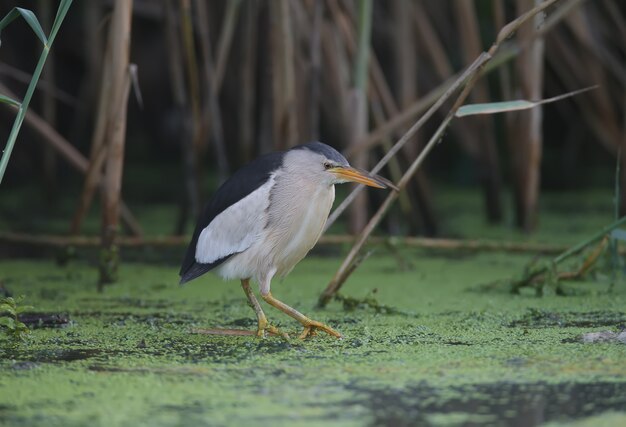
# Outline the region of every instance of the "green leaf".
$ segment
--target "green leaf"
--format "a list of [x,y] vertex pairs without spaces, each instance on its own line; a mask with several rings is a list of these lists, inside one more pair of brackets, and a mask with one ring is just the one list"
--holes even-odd
[[47,40],[35,16],[31,11],[25,12],[25,9],[13,9],[0,23],[0,31],[19,16],[23,16],[36,33],[45,44],[38,61],[16,117],[4,149],[0,158],[0,185],[6,170],[11,154],[14,147],[31,99],[42,71],[51,47],[72,2],[71,0],[62,0],[58,10],[48,39]]
[[25,306],[20,306],[16,308],[15,313],[18,314],[33,310],[34,308],[33,306],[27,305],[23,305]]
[[11,315],[11,316],[15,316],[16,314],[15,309],[16,309],[15,305],[14,305],[4,302],[5,303],[0,303],[0,313],[7,313]]
[[0,325],[12,330],[15,329],[15,321],[13,318],[7,317],[0,317]]
[[491,114],[510,111],[522,110],[529,109],[537,105],[536,103],[524,100],[515,100],[513,101],[495,102],[491,103],[471,104],[460,107],[456,114],[457,117],[461,117],[473,115],[486,114]]
[[10,305],[14,307],[16,304],[16,302],[14,298],[12,297],[3,297],[5,298],[0,298],[0,303],[5,303]]
[[58,8],[56,16],[52,26],[51,32],[51,36],[56,35],[73,1],[74,0],[62,0]]
[[[37,18],[33,12],[27,9],[15,7],[0,21],[0,32],[5,28],[13,21],[19,17],[23,17],[35,34],[45,46],[48,44],[48,40]],[[1,46],[1,40],[0,43]]]
[[550,98],[538,101],[518,100],[488,103],[472,104],[461,106],[457,111],[455,115],[457,117],[485,114],[492,114],[513,111],[526,110],[537,106],[554,102],[560,100],[597,88],[599,86],[592,86]]
[[21,333],[24,334],[30,333],[30,330],[27,325],[22,322],[18,320],[19,321],[15,321],[15,329]]
[[7,96],[0,94],[0,102],[15,106],[19,108],[20,106],[21,108],[21,103]]

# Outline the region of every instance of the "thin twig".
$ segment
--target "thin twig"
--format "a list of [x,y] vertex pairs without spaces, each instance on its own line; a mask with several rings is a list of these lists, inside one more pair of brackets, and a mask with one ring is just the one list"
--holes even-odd
[[[29,110],[25,117],[25,123],[41,137],[43,141],[53,147],[62,158],[73,168],[83,175],[87,173],[89,166],[89,162],[80,151],[79,151],[50,125],[32,110]],[[141,236],[143,233],[141,226],[126,204],[122,200],[121,205],[121,215],[125,226],[132,236]],[[0,83],[0,92],[12,97],[15,97],[7,87]],[[98,186],[103,186],[101,174],[97,180]],[[9,108],[9,104],[2,104]]]
[[[475,62],[459,77],[431,107],[396,143],[375,166],[371,172],[375,175],[383,166],[387,164],[390,159],[395,156],[400,149],[413,137],[422,126],[456,91],[471,75]],[[359,186],[348,195],[344,200],[333,212],[329,217],[327,221],[325,231],[329,228],[357,196],[359,192],[363,190],[363,186]]]
[[[451,87],[443,98],[434,105],[439,105],[454,93],[454,90],[464,84],[465,86],[444,120],[424,148],[418,157],[409,168],[397,185],[401,192],[422,163],[426,156],[440,139],[447,127],[477,81],[484,66],[495,54],[501,43],[509,37],[527,20],[536,14],[541,12],[560,0],[548,0],[506,25],[499,33],[496,41],[487,52],[483,52]],[[346,258],[327,287],[320,296],[319,301],[320,306],[326,305],[348,277],[348,270],[369,236],[398,196],[398,191],[390,193],[379,209],[358,237],[356,242]],[[383,160],[387,160],[397,152],[401,147],[417,130],[425,120],[424,117],[432,115],[434,111],[432,107],[423,117],[418,120],[375,167],[373,171],[378,171],[382,164]]]
[[[405,109],[382,125],[371,131],[366,140],[353,149],[350,148],[343,153],[349,158],[358,152],[372,149],[377,145],[382,143],[383,138],[405,125],[434,104],[447,90],[451,85],[458,80],[460,73],[457,73],[422,97],[410,106]],[[536,38],[542,37],[559,23],[572,8],[579,4],[583,0],[570,0],[557,10],[546,20],[545,25],[533,34],[533,36],[524,43],[520,44],[512,41],[508,41],[500,46],[497,53],[492,60],[487,63],[481,72],[485,74],[497,69],[514,58],[522,51],[527,48]]]
[[[397,106],[376,55],[374,49],[370,46],[368,70],[371,83],[371,89],[367,91],[370,101],[371,114],[377,127],[381,126],[383,122],[383,110],[388,117],[396,117],[400,114]],[[343,34],[346,44],[347,51],[355,57],[357,46],[355,39],[355,25],[346,14],[342,12],[337,2],[329,1],[329,9],[336,26]],[[427,192],[427,182],[419,173],[416,177],[416,191],[421,203],[423,218],[426,228],[431,231],[436,230],[436,223],[432,214],[432,207]],[[359,154],[368,152],[359,148],[367,137],[363,134],[357,144],[349,145],[345,151],[356,153],[352,155],[346,154],[352,159],[358,160]],[[401,176],[399,159],[395,158],[390,159],[389,168],[391,175],[395,180],[399,180]],[[401,208],[407,213],[411,208],[411,199],[404,193],[400,199]],[[386,151],[390,150],[391,146],[388,136],[384,135],[382,139]],[[366,213],[366,208],[362,206],[361,211]],[[360,230],[363,226],[353,228]],[[436,98],[429,103],[436,102]]]
[[[77,97],[55,86],[54,82],[46,80],[45,78],[40,78],[36,89],[43,93],[48,94],[60,103],[72,108],[76,109],[81,107],[81,103]],[[20,83],[28,84],[32,78],[32,74],[25,72],[20,69],[5,63],[0,63],[0,76],[4,76],[9,77]]]
[[[197,25],[200,38],[201,56],[206,77],[205,82],[205,90],[206,104],[203,109],[202,116],[203,125],[210,127],[211,134],[213,142],[218,166],[219,180],[221,182],[225,181],[228,175],[230,169],[226,152],[223,130],[223,123],[221,111],[219,105],[219,93],[212,54],[208,24],[209,18],[206,2],[202,0],[195,0],[198,17],[198,21]],[[238,2],[229,2],[230,5]]]
[[[468,240],[437,238],[411,237],[392,237],[372,236],[368,241],[368,245],[390,245],[394,247],[400,246],[438,251],[500,252],[557,255],[565,251],[568,247],[560,245],[525,242],[520,242],[485,240]],[[37,247],[72,247],[83,248],[99,246],[99,237],[79,235],[75,236],[21,233],[17,232],[0,232],[0,244],[13,245],[27,245]],[[141,237],[119,236],[117,242],[120,247],[157,247],[161,248],[170,247],[182,247],[187,245],[189,241],[189,236],[171,235],[173,236],[145,236]],[[341,245],[352,244],[355,240],[354,236],[345,234],[341,235],[325,235],[320,238],[317,245]]]
[[223,24],[218,43],[216,58],[215,75],[215,79],[213,85],[215,92],[215,96],[219,96],[223,80],[229,53],[236,23],[241,3],[241,0],[229,0],[226,4],[226,12],[223,20],[224,24]]
[[584,261],[581,267],[575,272],[566,272],[556,276],[557,278],[570,279],[579,277],[585,274],[593,265],[597,260],[602,251],[606,245],[608,233],[626,222],[626,217],[624,217],[605,227],[591,237],[576,245],[549,261],[531,269],[520,279],[515,280],[510,283],[512,293],[517,293],[520,288],[545,281],[544,277],[550,270],[555,268],[566,259],[580,252],[590,245],[603,238],[601,243]]

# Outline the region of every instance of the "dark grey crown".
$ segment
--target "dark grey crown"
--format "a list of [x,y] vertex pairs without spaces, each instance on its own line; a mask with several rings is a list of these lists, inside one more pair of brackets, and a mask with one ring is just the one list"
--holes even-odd
[[326,144],[319,142],[310,142],[312,143],[303,144],[295,147],[292,149],[307,149],[314,152],[318,153],[324,156],[328,159],[337,163],[341,165],[349,165],[349,164],[345,157],[332,147]]

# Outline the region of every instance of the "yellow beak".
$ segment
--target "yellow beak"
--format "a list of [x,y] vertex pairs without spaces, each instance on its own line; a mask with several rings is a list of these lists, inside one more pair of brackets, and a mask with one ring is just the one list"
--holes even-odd
[[355,182],[373,187],[380,188],[395,187],[388,180],[376,175],[372,175],[365,171],[346,166],[338,166],[330,169],[328,171],[345,180]]

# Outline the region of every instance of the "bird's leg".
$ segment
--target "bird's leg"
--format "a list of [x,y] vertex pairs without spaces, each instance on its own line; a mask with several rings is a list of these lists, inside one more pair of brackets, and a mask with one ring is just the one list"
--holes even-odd
[[262,297],[267,303],[280,310],[286,314],[300,322],[305,327],[299,338],[302,339],[315,335],[317,330],[321,330],[337,338],[342,338],[341,334],[330,327],[320,322],[312,320],[307,317],[293,308],[278,300],[271,295],[271,291],[266,293],[261,293]]
[[272,333],[283,337],[284,338],[289,339],[289,336],[285,333],[282,332],[277,328],[269,324],[269,323],[259,303],[251,289],[249,283],[249,279],[242,279],[241,281],[242,287],[245,293],[248,300],[249,304],[254,310],[256,314],[258,323],[257,336],[264,337],[266,330]]

